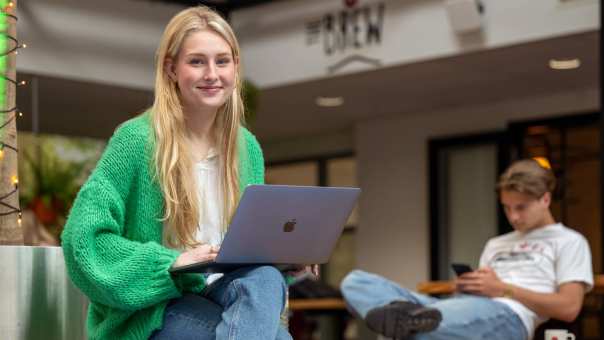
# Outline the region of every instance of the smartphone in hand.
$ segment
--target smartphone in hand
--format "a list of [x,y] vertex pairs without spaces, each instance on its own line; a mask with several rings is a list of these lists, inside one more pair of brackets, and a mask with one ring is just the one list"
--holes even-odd
[[451,266],[453,270],[456,274],[458,276],[460,276],[465,273],[474,271],[469,265],[461,263],[452,263]]

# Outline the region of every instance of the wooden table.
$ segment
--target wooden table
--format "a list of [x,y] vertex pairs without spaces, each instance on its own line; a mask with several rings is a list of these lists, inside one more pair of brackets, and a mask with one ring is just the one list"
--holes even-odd
[[[427,282],[422,282],[417,285],[417,291],[424,294],[433,295],[442,295],[451,294],[455,291],[455,286],[453,281],[425,281]],[[604,274],[594,275],[594,286],[592,290],[589,294],[604,295]]]
[[340,298],[319,298],[315,299],[289,299],[289,309],[293,311],[312,310],[346,310],[346,306],[344,301]]
[[417,285],[417,291],[424,294],[431,295],[445,295],[452,294],[455,290],[455,285],[453,281],[428,281],[426,282],[422,282]]
[[[346,310],[346,303],[340,298],[320,298],[316,299],[289,299],[289,309],[293,311],[300,310]],[[426,281],[417,285],[417,291],[424,294],[435,295],[443,295],[452,294],[455,289],[454,281]],[[604,295],[604,274],[594,276],[594,288],[589,294]]]

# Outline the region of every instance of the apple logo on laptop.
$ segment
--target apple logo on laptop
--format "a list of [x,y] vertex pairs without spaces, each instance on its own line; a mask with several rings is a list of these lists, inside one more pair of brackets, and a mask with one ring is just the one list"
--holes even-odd
[[296,219],[292,219],[288,221],[283,225],[283,231],[286,232],[292,232],[295,228],[296,223],[297,223]]

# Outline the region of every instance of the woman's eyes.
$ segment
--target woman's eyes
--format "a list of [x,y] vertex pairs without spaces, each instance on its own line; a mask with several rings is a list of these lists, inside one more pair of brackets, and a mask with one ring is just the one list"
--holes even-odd
[[[189,60],[189,64],[194,65],[201,65],[206,64],[206,61],[203,59],[194,58],[194,59]],[[230,58],[220,58],[216,60],[216,65],[220,66],[229,64],[231,60]]]
[[230,63],[230,59],[228,58],[220,58],[222,59],[218,59],[216,63],[219,65],[225,65],[229,63]]

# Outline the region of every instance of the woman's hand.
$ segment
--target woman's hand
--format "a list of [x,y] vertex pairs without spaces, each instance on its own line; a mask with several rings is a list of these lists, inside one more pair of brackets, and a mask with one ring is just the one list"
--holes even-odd
[[195,263],[209,261],[214,260],[218,254],[219,248],[218,246],[212,246],[208,244],[203,244],[180,254],[172,266],[175,267],[179,267]]
[[318,264],[314,264],[312,265],[307,265],[303,266],[303,265],[299,266],[299,268],[292,270],[288,271],[287,274],[292,276],[297,277],[301,276],[308,272],[309,272],[315,276],[315,278],[319,278],[320,273]]

